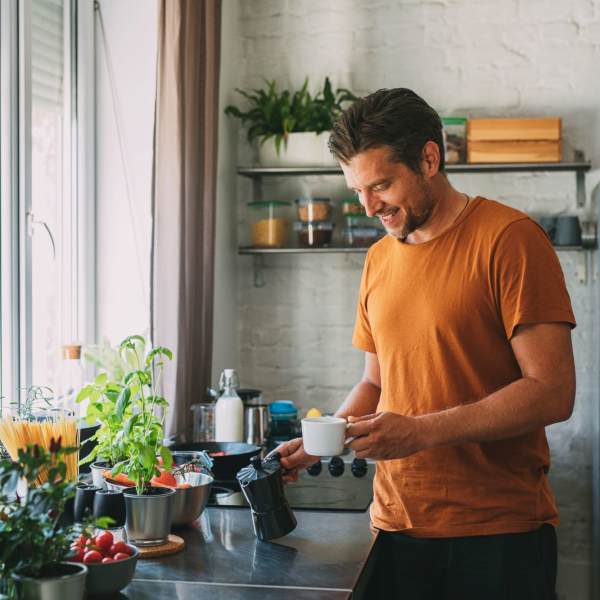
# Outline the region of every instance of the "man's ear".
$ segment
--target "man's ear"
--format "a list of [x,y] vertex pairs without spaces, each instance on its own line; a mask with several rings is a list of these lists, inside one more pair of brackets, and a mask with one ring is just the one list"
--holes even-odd
[[436,142],[429,140],[424,146],[422,152],[421,167],[422,175],[427,178],[431,178],[439,172],[440,160],[440,150]]

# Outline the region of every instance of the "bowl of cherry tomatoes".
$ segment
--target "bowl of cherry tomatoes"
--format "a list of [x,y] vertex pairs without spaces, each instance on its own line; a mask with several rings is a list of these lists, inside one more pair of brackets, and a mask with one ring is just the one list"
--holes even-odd
[[140,552],[137,548],[122,541],[115,541],[110,531],[103,531],[97,535],[89,536],[84,533],[71,545],[72,555],[67,559],[71,562],[77,562],[85,564],[88,569],[86,584],[87,594],[91,596],[116,594],[130,583],[135,571]]

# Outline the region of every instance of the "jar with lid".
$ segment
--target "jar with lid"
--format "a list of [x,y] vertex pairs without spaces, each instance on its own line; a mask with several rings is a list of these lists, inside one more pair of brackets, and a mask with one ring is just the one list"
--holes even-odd
[[273,402],[269,405],[269,409],[271,420],[271,426],[269,438],[269,447],[274,447],[280,443],[291,439],[297,436],[299,431],[298,410],[293,401],[289,400],[278,400]]
[[445,153],[445,164],[451,164],[462,163],[466,162],[466,127],[467,119],[464,117],[443,117],[442,119]]
[[343,200],[341,204],[342,208],[342,213],[345,215],[365,215],[365,209],[357,198],[352,198]]
[[385,233],[382,229],[375,227],[346,227],[344,231],[343,237],[345,245],[349,247],[368,247],[383,237]]
[[289,234],[289,212],[290,202],[282,201],[258,201],[247,204],[251,209],[251,242],[253,247],[260,248],[277,248],[285,246],[287,242]]
[[302,222],[317,222],[328,221],[331,217],[332,208],[330,199],[325,197],[304,197],[296,199],[298,219]]
[[328,246],[331,242],[333,229],[334,225],[330,222],[306,222],[298,221],[294,223],[294,229],[298,235],[298,242],[301,247],[323,247]]

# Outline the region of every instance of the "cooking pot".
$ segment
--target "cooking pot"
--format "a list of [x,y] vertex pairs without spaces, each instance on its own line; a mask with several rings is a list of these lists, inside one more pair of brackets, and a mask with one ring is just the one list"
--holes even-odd
[[[213,461],[212,471],[216,480],[227,481],[233,481],[238,471],[250,464],[250,458],[257,455],[261,452],[261,448],[255,445],[238,442],[195,442],[191,443],[172,444],[168,447],[172,451],[193,451],[202,450],[207,452]],[[224,455],[219,455],[219,453],[224,453]]]

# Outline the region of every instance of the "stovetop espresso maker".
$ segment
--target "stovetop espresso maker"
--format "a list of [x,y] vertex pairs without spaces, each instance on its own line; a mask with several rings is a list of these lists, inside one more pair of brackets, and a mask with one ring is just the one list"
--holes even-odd
[[236,476],[242,491],[251,508],[254,530],[257,538],[264,541],[281,537],[288,534],[295,529],[297,522],[285,496],[279,453],[275,452],[262,459],[258,456],[252,457],[250,465],[240,470]]

